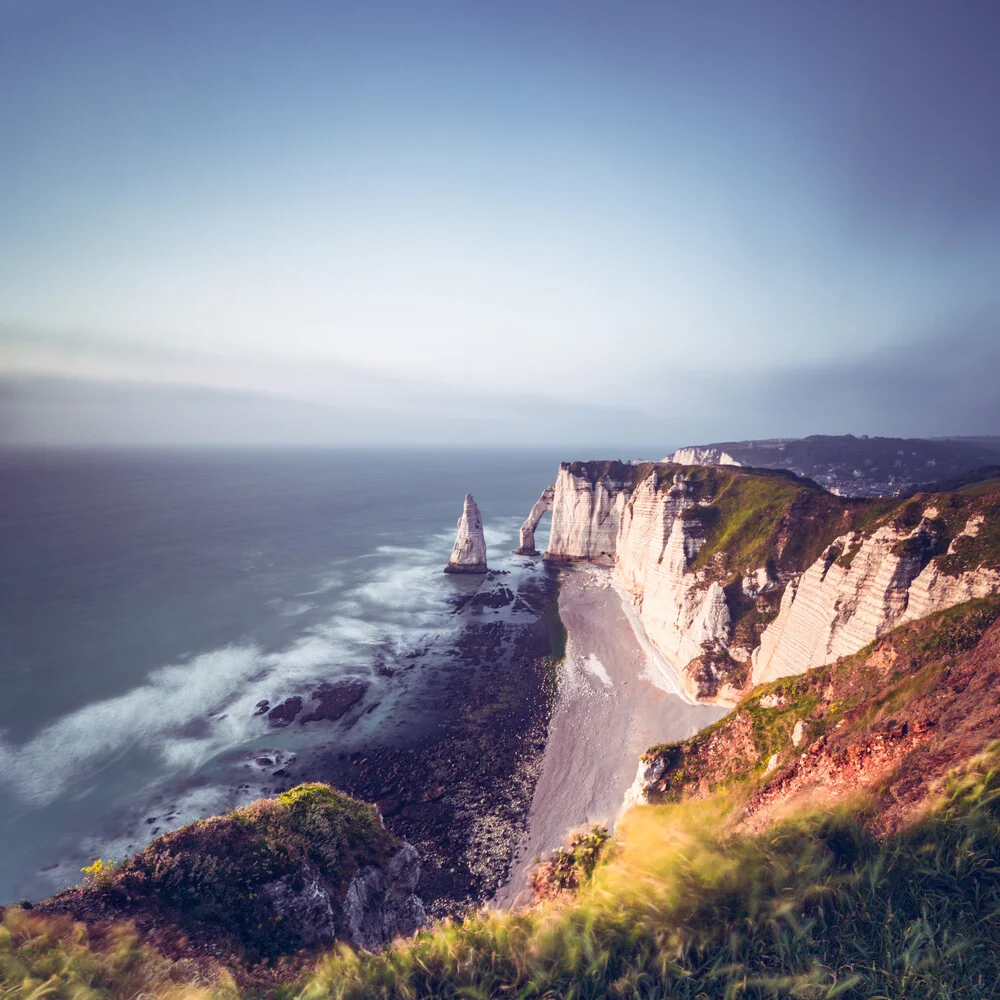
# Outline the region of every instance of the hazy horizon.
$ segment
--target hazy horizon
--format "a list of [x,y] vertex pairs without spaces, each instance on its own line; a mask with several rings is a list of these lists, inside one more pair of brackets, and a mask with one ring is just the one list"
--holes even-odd
[[995,184],[1000,172],[1000,9],[991,3],[851,2],[820,8],[771,1],[743,9],[637,3],[622,9],[591,2],[504,5],[217,2],[138,6],[121,0],[13,0],[0,8],[0,446],[552,446],[599,454],[637,442],[663,442],[661,450],[706,441],[832,433],[930,436],[1000,434],[1000,203]]

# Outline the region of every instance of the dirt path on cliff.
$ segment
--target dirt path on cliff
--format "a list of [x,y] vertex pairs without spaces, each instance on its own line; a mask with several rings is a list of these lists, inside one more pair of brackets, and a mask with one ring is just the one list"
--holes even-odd
[[639,619],[626,614],[621,598],[611,584],[610,572],[589,565],[560,570],[559,612],[568,634],[565,660],[559,671],[557,703],[552,716],[540,777],[535,789],[527,826],[514,859],[511,878],[497,893],[494,904],[507,909],[527,900],[527,872],[537,857],[562,845],[571,829],[594,823],[614,824],[627,790],[635,778],[640,754],[651,745],[685,738],[723,716],[726,710],[715,706],[692,704],[656,686],[648,677],[657,675],[645,636],[635,634]]

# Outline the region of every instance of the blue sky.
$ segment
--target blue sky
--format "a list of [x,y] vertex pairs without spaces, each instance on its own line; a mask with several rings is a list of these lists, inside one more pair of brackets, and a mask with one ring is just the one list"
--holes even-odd
[[[985,3],[358,3],[25,1],[0,3],[0,408],[0,441],[121,440],[123,413],[137,442],[270,439],[291,443],[515,443],[535,428],[538,443],[607,444],[826,432],[941,434],[1000,432],[1000,397],[986,373],[1000,358],[1000,7]],[[105,416],[80,400],[101,389]],[[191,416],[192,392],[214,404]]]

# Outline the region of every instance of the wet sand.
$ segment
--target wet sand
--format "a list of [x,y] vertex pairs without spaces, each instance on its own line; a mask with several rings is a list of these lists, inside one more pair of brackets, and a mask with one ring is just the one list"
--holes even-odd
[[622,598],[612,585],[609,571],[587,565],[560,570],[559,612],[568,634],[565,660],[559,671],[557,702],[550,722],[548,738],[526,828],[517,850],[508,882],[499,890],[493,903],[503,908],[514,907],[527,900],[527,872],[537,858],[564,844],[568,833],[581,826],[602,823],[613,827],[626,792],[635,778],[640,754],[652,745],[685,738],[727,714],[725,708],[693,703],[676,692],[680,689],[669,670],[646,640],[637,617],[624,607]]

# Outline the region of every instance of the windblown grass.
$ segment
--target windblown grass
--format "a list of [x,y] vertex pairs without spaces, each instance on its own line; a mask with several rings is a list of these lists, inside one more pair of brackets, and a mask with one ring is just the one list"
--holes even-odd
[[223,972],[212,978],[202,974],[191,963],[171,962],[140,942],[134,930],[126,925],[113,926],[103,940],[93,943],[85,926],[66,918],[47,917],[11,907],[0,922],[0,995],[11,1000],[97,1000],[104,997],[119,1000],[146,997],[162,1000],[237,1000],[238,992],[231,978]]
[[448,997],[651,997],[694,998],[779,997],[987,998],[1000,992],[1000,872],[996,860],[1000,846],[1000,777],[993,752],[950,788],[945,804],[916,829],[885,842],[876,841],[847,815],[786,822],[757,838],[719,836],[725,800],[635,810],[625,823],[616,852],[569,906],[546,906],[527,915],[479,914],[460,924],[446,924],[373,958],[342,951],[322,961],[303,991],[301,1000]]
[[[372,998],[655,998],[882,998],[983,1000],[1000,995],[1000,751],[995,747],[948,783],[939,805],[915,828],[887,840],[875,840],[849,815],[799,817],[755,837],[723,834],[729,799],[635,809],[620,827],[617,843],[576,896],[563,905],[547,904],[521,915],[481,911],[461,923],[445,922],[376,956],[339,948],[322,959],[294,990],[300,1000],[368,1000]],[[23,931],[33,917],[11,911],[0,939],[0,984],[10,997],[157,997],[174,997],[183,989],[232,995],[229,983],[178,985],[169,972],[129,938],[124,959],[90,953],[84,936],[39,942],[36,936],[56,934],[43,922],[29,941]]]

